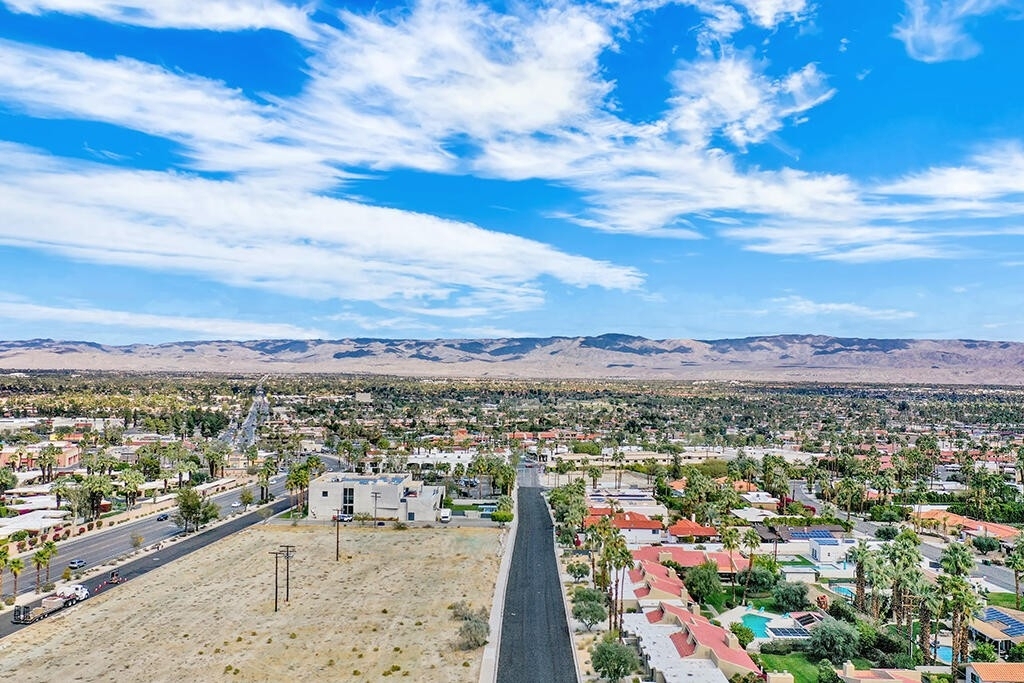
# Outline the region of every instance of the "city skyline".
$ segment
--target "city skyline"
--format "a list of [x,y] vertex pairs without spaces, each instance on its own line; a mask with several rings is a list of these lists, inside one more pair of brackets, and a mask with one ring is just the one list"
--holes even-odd
[[434,338],[630,334],[655,339],[716,339],[792,333],[854,337],[1024,340],[1021,225],[1024,167],[1019,29],[1023,6],[1015,0],[909,1],[868,8],[800,0],[706,0],[504,4],[447,0],[380,4],[238,0],[118,2],[107,0],[0,0],[0,258],[0,339],[84,339],[113,344],[223,338]]

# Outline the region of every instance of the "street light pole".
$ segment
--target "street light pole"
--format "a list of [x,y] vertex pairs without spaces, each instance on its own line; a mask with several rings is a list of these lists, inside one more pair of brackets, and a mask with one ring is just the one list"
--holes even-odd
[[371,495],[374,501],[374,513],[373,511],[374,526],[376,526],[377,516],[377,503],[379,498],[381,494],[379,491],[372,491]]

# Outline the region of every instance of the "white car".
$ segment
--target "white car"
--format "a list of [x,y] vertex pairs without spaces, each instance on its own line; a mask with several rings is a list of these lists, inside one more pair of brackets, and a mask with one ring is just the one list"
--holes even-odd
[[231,507],[234,508],[241,507],[242,505],[240,501],[235,501],[231,503]]

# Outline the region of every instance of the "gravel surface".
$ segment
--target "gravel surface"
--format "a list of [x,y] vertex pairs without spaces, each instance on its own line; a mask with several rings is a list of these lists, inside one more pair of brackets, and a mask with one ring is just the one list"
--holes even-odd
[[568,628],[556,562],[551,520],[539,488],[520,486],[519,491],[519,526],[507,586],[497,678],[498,683],[576,683],[577,679],[573,660],[572,643]]

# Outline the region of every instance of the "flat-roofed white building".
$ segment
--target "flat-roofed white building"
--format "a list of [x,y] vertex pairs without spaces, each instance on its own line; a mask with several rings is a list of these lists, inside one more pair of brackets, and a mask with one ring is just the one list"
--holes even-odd
[[309,491],[309,516],[314,519],[331,520],[340,510],[342,515],[368,514],[375,515],[377,519],[403,521],[435,521],[442,504],[445,490],[444,486],[425,486],[422,481],[415,481],[410,473],[363,475],[348,473],[328,473],[310,482]]

